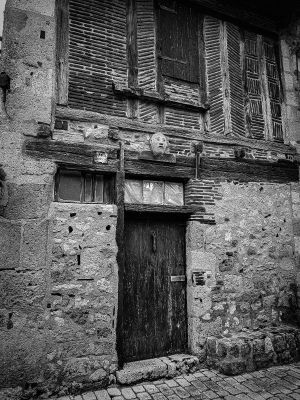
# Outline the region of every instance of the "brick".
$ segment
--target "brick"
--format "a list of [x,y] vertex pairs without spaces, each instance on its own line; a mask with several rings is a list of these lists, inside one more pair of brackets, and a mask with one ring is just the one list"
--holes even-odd
[[110,396],[120,396],[121,394],[120,390],[117,388],[108,388],[107,391]]
[[189,382],[193,381],[197,379],[193,374],[189,374],[191,375],[184,375],[183,378],[187,380]]
[[141,400],[151,400],[151,395],[150,397],[149,393],[144,392],[142,393],[137,393],[137,397]]
[[170,380],[166,380],[165,382],[168,386],[172,388],[173,387],[179,386],[177,382],[172,379]]
[[188,386],[191,384],[186,380],[183,378],[175,378],[175,380],[179,385],[183,387]]
[[215,399],[219,397],[218,394],[217,394],[214,392],[210,390],[209,390],[204,393],[204,394],[207,399],[211,399],[211,400]]
[[153,400],[166,400],[167,398],[164,394],[160,393],[155,393],[151,395]]
[[166,396],[174,394],[174,391],[166,384],[160,384],[162,385],[157,385],[157,387],[160,391],[161,392]]
[[181,387],[177,387],[173,389],[176,394],[181,398],[186,398],[190,397],[189,393],[184,389]]
[[132,389],[135,393],[140,393],[145,391],[144,387],[140,385],[138,386],[133,386]]
[[127,400],[135,399],[136,398],[136,394],[134,392],[131,388],[123,388],[125,389],[121,389],[122,396]]
[[96,395],[92,392],[90,392],[82,395],[83,399],[84,400],[97,400]]
[[110,400],[110,397],[107,391],[105,390],[98,390],[100,391],[95,391],[95,394],[97,398],[97,400]]
[[155,385],[151,384],[145,384],[147,385],[143,385],[146,391],[151,394],[154,393],[160,392],[159,391]]

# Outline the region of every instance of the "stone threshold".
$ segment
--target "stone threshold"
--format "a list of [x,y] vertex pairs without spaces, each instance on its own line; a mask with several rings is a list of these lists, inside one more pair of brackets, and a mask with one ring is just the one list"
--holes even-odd
[[139,382],[157,380],[164,378],[172,378],[184,374],[192,373],[200,368],[200,363],[197,356],[185,354],[176,354],[170,356],[131,362],[124,364],[123,369],[116,371],[116,377],[117,383],[123,385],[131,385]]

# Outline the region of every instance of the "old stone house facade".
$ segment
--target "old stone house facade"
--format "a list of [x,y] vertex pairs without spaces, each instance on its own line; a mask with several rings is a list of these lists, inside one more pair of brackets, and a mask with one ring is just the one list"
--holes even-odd
[[67,393],[87,387],[108,385],[127,362],[184,353],[196,356],[199,364],[208,363],[230,374],[292,360],[298,355],[300,337],[297,332],[298,294],[300,249],[299,128],[299,60],[300,38],[296,9],[275,10],[266,2],[251,2],[196,0],[7,0],[2,45],[0,80],[3,95],[0,110],[1,151],[0,254],[0,308],[1,364],[0,385],[3,389],[21,387],[25,393]]

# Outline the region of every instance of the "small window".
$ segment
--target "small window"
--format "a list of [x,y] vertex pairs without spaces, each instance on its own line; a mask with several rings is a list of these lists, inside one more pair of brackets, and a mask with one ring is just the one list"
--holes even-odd
[[158,25],[158,56],[161,62],[162,75],[185,81],[199,83],[199,16],[197,10],[182,2],[171,0],[159,0]]
[[125,181],[125,203],[144,204],[171,205],[180,206],[184,204],[184,196],[183,185],[182,183],[166,182],[161,181],[141,180],[133,180],[129,179]]
[[65,202],[97,203],[114,203],[114,179],[112,176],[99,174],[100,173],[60,169],[56,176],[55,199],[56,201]]

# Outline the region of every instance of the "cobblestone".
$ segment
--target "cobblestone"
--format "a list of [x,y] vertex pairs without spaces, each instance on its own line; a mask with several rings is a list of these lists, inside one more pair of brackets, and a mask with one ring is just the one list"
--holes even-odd
[[161,379],[153,382],[142,382],[138,384],[130,386],[114,386],[107,389],[103,389],[89,392],[74,396],[71,395],[58,398],[52,398],[52,400],[77,400],[81,399],[88,400],[182,400],[219,400],[217,399],[227,400],[300,400],[300,362],[289,365],[277,367],[271,367],[267,369],[232,377],[229,377],[217,372],[209,370],[201,370],[194,373],[182,375],[172,379]]

